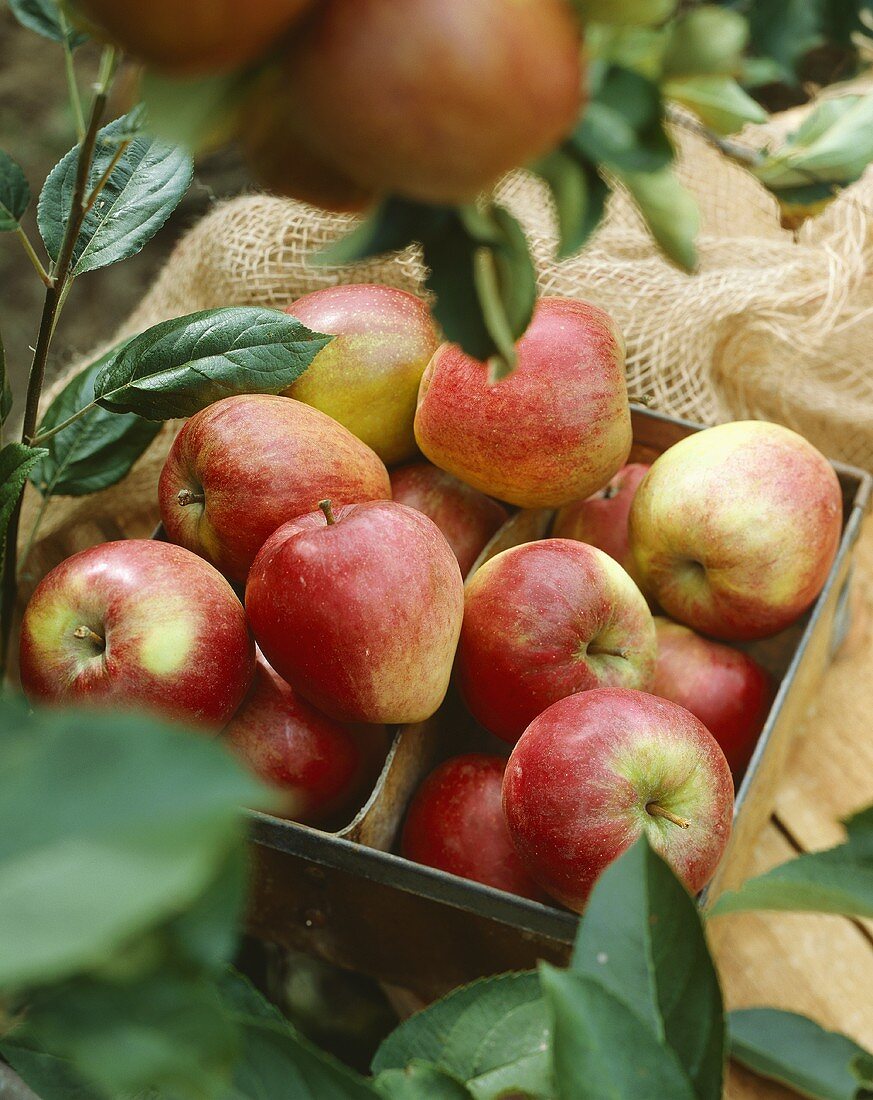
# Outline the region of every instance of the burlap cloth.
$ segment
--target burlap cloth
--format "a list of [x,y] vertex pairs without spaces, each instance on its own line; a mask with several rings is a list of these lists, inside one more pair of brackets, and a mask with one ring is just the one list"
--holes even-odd
[[[654,409],[708,423],[746,416],[775,419],[798,429],[832,457],[873,469],[873,375],[867,366],[873,345],[873,175],[871,171],[795,234],[781,228],[775,200],[761,185],[691,130],[680,124],[675,130],[681,177],[694,193],[702,211],[699,272],[689,277],[661,258],[628,198],[614,194],[604,223],[586,249],[574,258],[556,263],[552,207],[544,185],[526,173],[513,173],[499,186],[499,197],[521,221],[531,241],[542,292],[587,298],[609,310],[626,334],[630,394],[646,398]],[[170,317],[224,305],[255,304],[282,308],[302,293],[342,281],[377,281],[421,292],[422,264],[416,249],[345,268],[325,268],[308,264],[308,256],[353,226],[354,217],[326,213],[295,201],[255,194],[219,204],[180,241],[153,287],[119,331],[128,335]],[[175,426],[170,424],[123,483],[89,498],[51,502],[28,574],[36,575],[71,544],[51,547],[55,536],[76,529],[75,543],[83,541],[83,522],[127,534],[146,533],[157,519],[154,486]],[[754,144],[797,123],[796,112],[743,135]]]

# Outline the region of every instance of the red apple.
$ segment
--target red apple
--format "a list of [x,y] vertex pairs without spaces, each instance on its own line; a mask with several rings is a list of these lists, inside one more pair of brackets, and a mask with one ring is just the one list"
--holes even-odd
[[628,517],[636,490],[650,468],[648,464],[632,463],[625,466],[599,491],[586,499],[574,502],[561,509],[555,519],[552,530],[553,537],[573,539],[596,547],[611,555],[636,581],[636,566],[629,546]]
[[419,383],[423,373],[440,340],[425,301],[406,291],[380,285],[358,284],[322,288],[297,300],[285,310],[311,329],[336,336],[315,358],[299,380],[286,393],[328,414],[372,448],[387,465],[405,461],[417,454],[413,427]]
[[426,458],[484,493],[523,507],[556,507],[584,497],[605,485],[626,461],[631,445],[631,424],[625,383],[623,342],[609,315],[584,301],[550,297],[539,300],[531,325],[517,344],[517,366],[505,379],[491,383],[488,366],[467,356],[457,345],[445,344],[436,352],[422,379],[415,422],[416,439]]
[[578,23],[565,0],[402,0],[319,0],[311,15],[284,44],[280,56],[284,77],[274,142],[301,148],[306,157],[313,154],[363,187],[437,204],[469,202],[511,168],[524,165],[551,149],[574,128],[582,101],[582,56]]
[[733,782],[725,756],[701,722],[680,706],[639,691],[600,689],[574,695],[555,703],[527,728],[508,760],[503,787],[503,805],[510,834],[526,870],[552,896],[580,913],[599,874],[645,831],[653,848],[664,857],[693,893],[699,891],[712,877],[729,839],[733,807]]
[[446,692],[463,613],[463,584],[456,559],[438,528],[423,514],[394,502],[375,502],[338,508],[335,514],[326,500],[323,509],[284,524],[265,542],[252,567],[246,591],[246,607],[255,636],[271,666],[302,695],[327,714],[339,720],[380,723],[416,723],[435,713]]
[[509,517],[507,508],[428,462],[418,462],[397,468],[390,473],[393,499],[423,512],[439,527],[457,557],[462,573],[465,577],[485,545]]
[[648,688],[652,681],[656,651],[655,628],[649,608],[633,581],[611,557],[596,548],[566,539],[547,539],[504,550],[478,569],[466,585],[464,618],[456,662],[458,688],[472,714],[487,730],[513,743],[536,716],[560,698],[597,687]]
[[724,752],[735,778],[740,778],[747,766],[768,714],[773,694],[771,682],[766,672],[753,658],[738,650],[702,637],[689,628],[662,617],[655,617],[658,651],[652,692],[684,707],[702,721]]
[[281,792],[277,815],[305,823],[315,823],[354,809],[375,781],[387,748],[387,735],[383,726],[348,725],[338,722],[323,714],[301,697],[271,669],[259,653],[252,686],[246,699],[226,728],[224,736],[254,772]]
[[784,629],[812,604],[826,580],[840,540],[842,505],[840,486],[833,467],[809,442],[787,428],[767,422],[747,421],[720,425],[688,436],[659,456],[633,498],[629,523],[631,545],[644,587],[670,616],[712,636],[729,640],[762,638]]
[[256,554],[268,536],[286,521],[316,509],[319,500],[327,496],[340,503],[390,498],[391,493],[387,470],[372,450],[324,413],[287,397],[255,394],[222,399],[189,419],[176,437],[160,477],[158,498],[167,538],[203,556],[234,581],[244,582]]
[[254,648],[241,603],[227,582],[211,565],[183,548],[152,540],[129,540],[101,544],[71,556],[44,577],[30,599],[22,620],[20,652],[21,680],[25,693],[34,702],[111,706],[152,711],[182,721],[218,727],[227,722],[245,695],[254,670]]
[[505,763],[500,757],[473,753],[448,760],[431,773],[418,790],[410,805],[402,835],[401,852],[407,859],[502,890],[537,900],[545,900],[543,893],[523,869],[510,839],[502,809],[501,794]]

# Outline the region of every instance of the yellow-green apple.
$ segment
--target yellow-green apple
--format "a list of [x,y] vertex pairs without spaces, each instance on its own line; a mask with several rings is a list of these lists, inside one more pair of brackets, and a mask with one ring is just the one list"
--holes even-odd
[[659,456],[637,490],[629,515],[630,542],[643,585],[668,615],[714,637],[730,640],[762,638],[784,629],[812,604],[825,582],[839,543],[842,511],[841,491],[835,471],[821,453],[800,435],[779,425],[756,420],[725,424],[690,435]]
[[511,893],[541,901],[546,901],[544,894],[523,868],[510,838],[502,808],[502,789],[505,761],[499,757],[476,752],[449,759],[431,773],[417,791],[410,805],[402,834],[401,851],[407,859]]
[[426,516],[406,506],[387,501],[365,503],[333,509],[326,499],[319,510],[282,525],[264,544],[252,567],[246,590],[246,609],[256,638],[270,664],[299,693],[330,716],[342,721],[385,723],[416,723],[433,715],[446,693],[463,613],[463,584],[456,558],[438,528]]
[[445,344],[435,353],[422,378],[415,421],[416,439],[426,458],[482,492],[523,507],[556,507],[584,497],[604,486],[627,460],[632,439],[624,370],[624,342],[607,313],[581,300],[546,297],[537,304],[531,324],[517,345],[517,366],[500,381],[489,381],[489,366],[466,355],[457,345]]
[[452,0],[448,4],[424,0],[356,0],[321,0],[283,47],[284,86],[274,141],[302,147],[363,187],[434,203],[469,202],[511,168],[526,164],[554,147],[575,125],[582,101],[582,59],[578,24],[566,0]]
[[507,741],[515,742],[534,718],[560,698],[597,687],[649,688],[654,671],[656,644],[654,621],[645,600],[628,574],[608,554],[585,544],[563,539],[545,539],[504,550],[480,567],[467,582],[463,625],[456,660],[456,678],[462,696],[474,718],[488,730]]
[[313,330],[335,336],[286,394],[327,413],[373,449],[387,466],[406,461],[417,454],[413,427],[418,389],[422,374],[440,341],[426,302],[411,293],[383,285],[357,284],[323,288],[300,298],[285,310]]
[[637,488],[650,468],[648,463],[632,463],[625,466],[599,491],[586,499],[574,502],[562,508],[555,518],[551,533],[555,537],[572,539],[592,545],[608,553],[636,580],[636,566],[629,546],[628,521],[631,504]]
[[658,649],[652,692],[684,707],[702,721],[724,752],[736,780],[746,769],[767,716],[774,695],[769,675],[752,657],[741,651],[698,635],[688,627],[658,615],[655,619]]
[[326,414],[288,397],[255,394],[225,398],[189,418],[173,443],[159,480],[159,505],[167,538],[203,556],[233,581],[244,582],[254,557],[268,536],[284,522],[315,509],[326,493],[339,503],[391,498],[390,484],[386,467],[372,450]]
[[172,0],[151,0],[146,4],[131,0],[76,0],[75,8],[133,57],[175,74],[209,73],[240,68],[259,57],[313,4],[313,0],[248,0],[243,4],[229,0],[186,0],[181,4]]
[[725,756],[701,722],[680,706],[638,690],[596,689],[559,700],[539,716],[523,734],[508,760],[503,787],[503,805],[511,838],[527,871],[550,895],[580,913],[599,874],[645,832],[652,847],[667,861],[693,894],[711,879],[729,839],[733,808],[733,781]]
[[278,807],[273,812],[293,820],[313,824],[355,810],[375,780],[387,749],[387,734],[384,726],[341,723],[320,712],[282,680],[259,652],[253,682],[248,695],[224,731],[226,740],[256,774],[279,791]]
[[426,462],[418,462],[395,468],[390,474],[393,499],[423,512],[439,527],[457,557],[462,573],[465,577],[485,545],[510,516],[504,506],[444,471]]
[[181,547],[153,540],[129,540],[101,544],[71,556],[46,575],[34,591],[23,616],[20,645],[20,669],[23,690],[33,702],[98,705],[147,710],[178,720],[211,727],[224,726],[244,698],[254,671],[254,646],[241,603],[226,580],[211,565]]

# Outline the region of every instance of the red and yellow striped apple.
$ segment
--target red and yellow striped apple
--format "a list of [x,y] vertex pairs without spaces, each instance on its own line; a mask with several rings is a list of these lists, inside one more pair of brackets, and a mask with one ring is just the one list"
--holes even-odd
[[624,370],[624,344],[610,317],[601,309],[580,300],[546,297],[537,304],[531,324],[517,345],[517,366],[506,378],[491,382],[487,365],[468,356],[457,345],[445,344],[435,353],[422,379],[414,428],[420,449],[430,461],[486,494],[523,507],[556,507],[587,496],[604,486],[627,460],[632,439]]
[[546,539],[505,550],[480,567],[467,582],[463,625],[456,661],[456,678],[462,697],[475,719],[488,730],[507,741],[514,743],[533,719],[560,698],[597,687],[649,688],[654,671],[656,646],[654,621],[644,598],[626,572],[608,555],[593,547],[566,539]]
[[503,785],[503,804],[510,835],[526,870],[550,895],[580,913],[599,874],[645,832],[652,847],[667,860],[692,893],[701,890],[713,875],[730,836],[733,806],[733,784],[729,766],[715,740],[698,719],[679,706],[641,691],[597,689],[565,698],[553,705],[530,724],[509,757]]
[[46,575],[34,591],[25,611],[21,628],[20,661],[22,688],[32,701],[148,710],[178,720],[219,728],[228,721],[246,694],[254,669],[254,647],[241,603],[225,579],[209,564],[183,548],[152,540],[129,540],[101,544],[71,556]]

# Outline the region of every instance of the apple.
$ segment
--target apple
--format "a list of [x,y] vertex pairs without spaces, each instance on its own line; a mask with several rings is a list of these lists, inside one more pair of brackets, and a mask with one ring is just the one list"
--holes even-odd
[[711,879],[729,840],[733,808],[733,781],[725,756],[701,722],[682,707],[644,692],[608,688],[588,691],[559,700],[532,722],[510,754],[503,785],[503,805],[510,835],[527,872],[554,898],[580,913],[599,874],[645,831],[652,847],[667,861],[693,894]]
[[504,506],[444,471],[426,462],[418,462],[399,467],[389,472],[393,499],[423,512],[439,527],[457,557],[462,575],[466,576],[485,545],[510,516]]
[[257,58],[313,5],[313,0],[248,0],[243,4],[229,0],[187,0],[181,4],[172,0],[151,0],[146,4],[133,0],[76,0],[75,8],[136,59],[178,75],[209,73],[240,68]]
[[253,681],[248,695],[224,731],[224,738],[258,776],[281,792],[277,814],[309,825],[355,809],[375,781],[387,749],[387,734],[383,726],[352,725],[340,723],[318,711],[279,677],[259,652]]
[[47,574],[34,591],[23,616],[20,644],[21,685],[30,701],[74,705],[100,705],[147,710],[180,721],[218,728],[228,721],[246,694],[254,669],[254,645],[240,601],[226,580],[210,564],[183,548],[156,540],[132,540],[104,543],[71,556]]
[[468,203],[511,168],[524,165],[551,149],[574,128],[582,101],[582,56],[578,23],[565,0],[469,0],[447,4],[420,0],[389,3],[384,0],[321,0],[281,49],[284,81],[273,140],[322,159],[362,187],[436,204]]
[[546,900],[544,894],[523,869],[508,832],[502,808],[502,789],[505,761],[497,756],[472,753],[447,760],[428,776],[416,793],[410,805],[402,834],[401,852],[407,859],[514,894],[540,901]]
[[286,394],[328,414],[371,447],[387,466],[405,461],[418,454],[413,427],[420,378],[440,341],[426,302],[409,292],[382,285],[356,284],[323,288],[300,298],[285,310],[312,330],[335,336]]
[[488,730],[509,742],[515,742],[535,717],[564,696],[598,687],[649,688],[654,672],[656,641],[654,622],[644,598],[626,572],[607,554],[591,546],[565,539],[547,539],[517,546],[497,554],[475,572],[466,587],[463,625],[456,660],[456,679],[462,696],[473,717]]
[[637,579],[635,563],[629,545],[628,518],[635,491],[650,468],[649,464],[632,463],[625,466],[600,490],[588,498],[566,505],[556,515],[551,534],[555,537],[573,539],[596,547],[607,553],[622,565],[632,578]]
[[625,382],[623,342],[610,317],[603,310],[580,300],[549,297],[539,300],[530,326],[517,345],[517,366],[505,379],[489,381],[489,367],[465,354],[457,345],[445,344],[435,353],[422,378],[415,421],[415,437],[425,457],[480,491],[525,508],[556,507],[584,497],[603,487],[627,460],[632,440],[630,416]]
[[740,779],[748,764],[768,714],[774,692],[768,674],[751,656],[728,646],[702,637],[687,627],[659,616],[655,618],[658,650],[652,693],[681,705],[702,721],[724,752],[735,779]]
[[436,711],[446,693],[463,613],[463,585],[458,564],[446,540],[432,521],[413,509],[386,500],[333,509],[326,499],[319,510],[282,525],[265,543],[253,564],[246,590],[246,609],[256,638],[270,664],[300,695],[337,720],[393,724],[422,722]]
[[340,504],[391,497],[388,472],[373,451],[329,416],[298,401],[280,396],[253,394],[226,398],[207,407],[186,422],[172,445],[160,477],[158,493],[162,521],[168,539],[203,556],[233,581],[244,582],[254,557],[268,536],[286,521],[316,509],[319,500],[328,495]]
[[728,423],[689,435],[659,457],[637,490],[629,516],[630,542],[643,585],[668,615],[710,636],[730,640],[755,639],[775,634],[797,619],[813,602],[824,584],[840,540],[842,509],[840,485],[833,467],[809,442],[784,426],[758,421]]

